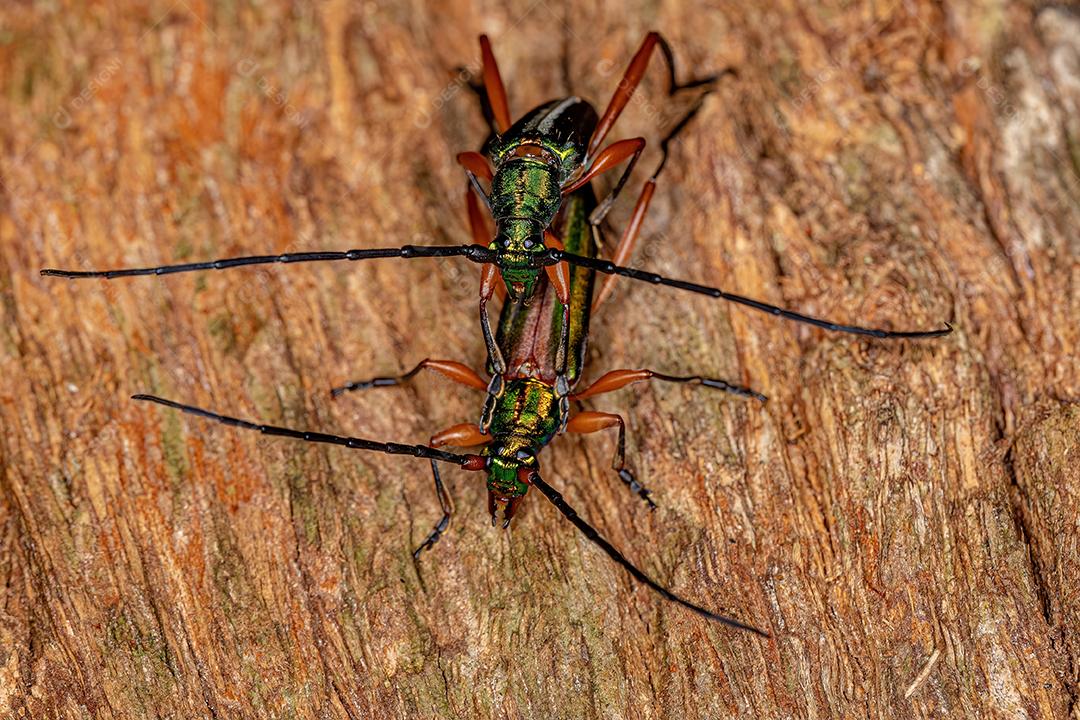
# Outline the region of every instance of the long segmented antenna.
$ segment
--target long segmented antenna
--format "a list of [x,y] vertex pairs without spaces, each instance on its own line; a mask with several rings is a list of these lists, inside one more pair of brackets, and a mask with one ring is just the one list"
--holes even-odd
[[[151,402],[230,426],[256,431],[266,435],[288,437],[310,442],[322,443],[395,455],[407,455],[454,464],[468,470],[483,470],[486,466],[486,458],[476,455],[451,453],[420,445],[408,445],[298,430],[271,425],[259,424],[148,394],[137,394],[130,397],[134,400]],[[541,479],[535,472],[529,480],[558,510],[588,538],[639,581],[669,600],[677,603],[709,619],[768,638],[768,633],[730,618],[712,613],[678,596],[656,583],[631,563],[594,528],[579,516],[565,501],[560,493]]]
[[473,244],[452,246],[426,246],[408,245],[396,248],[355,249],[346,251],[324,251],[241,257],[203,262],[128,269],[80,271],[52,269],[42,269],[40,275],[72,279],[91,278],[111,279],[132,276],[163,275],[208,270],[220,270],[250,265],[328,261],[354,261],[385,258],[429,258],[462,256],[476,263],[488,263],[496,261],[496,252],[480,245]]
[[[384,258],[430,258],[459,256],[477,264],[492,263],[500,266],[498,252],[478,244],[449,246],[424,246],[408,245],[397,248],[356,249],[347,251],[328,251],[241,257],[204,262],[129,269],[81,271],[42,269],[40,275],[73,279],[92,278],[110,279],[131,276],[162,275],[207,270],[219,270],[250,265],[326,261],[353,261]],[[944,329],[925,331],[894,331],[841,324],[806,315],[712,287],[664,277],[654,273],[560,250],[550,248],[531,257],[530,266],[538,268],[565,262],[610,275],[616,275],[656,285],[662,285],[740,304],[772,315],[834,331],[885,339],[915,339],[939,337],[951,333],[953,329],[947,322]]]
[[906,338],[910,339],[938,337],[952,333],[953,327],[945,322],[945,328],[931,331],[895,331],[840,324],[795,312],[716,288],[686,281],[667,278],[651,272],[615,264],[609,261],[575,254],[558,249],[548,249],[532,257],[532,265],[539,267],[565,262],[584,267],[604,274],[617,275],[648,283],[662,285],[740,304],[769,314],[835,331],[878,338]]
[[294,438],[309,442],[332,444],[354,449],[366,450],[394,455],[408,455],[431,460],[455,464],[467,470],[482,470],[486,465],[486,458],[478,455],[450,453],[421,445],[410,445],[304,431],[270,425],[259,424],[233,417],[223,415],[194,406],[179,403],[153,395],[143,394],[135,394],[130,399],[141,401],[148,401],[231,426],[252,430],[268,435]]
[[715,614],[676,595],[651,579],[628,560],[590,524],[579,516],[575,510],[566,502],[561,493],[546,483],[539,474],[534,472],[530,476],[529,483],[540,491],[560,512],[592,542],[601,548],[609,557],[626,570],[635,579],[656,592],[666,599],[674,602],[706,618],[734,628],[751,632],[768,639],[769,634],[757,628],[725,616]]

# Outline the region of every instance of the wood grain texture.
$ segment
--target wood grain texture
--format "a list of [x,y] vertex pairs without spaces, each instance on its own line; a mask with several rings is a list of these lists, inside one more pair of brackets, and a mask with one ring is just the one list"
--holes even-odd
[[[164,0],[131,3],[5,3],[0,11],[0,418],[0,716],[18,718],[1080,718],[1080,410],[1080,10],[1075,3],[993,2],[636,2],[402,3]],[[591,379],[616,366],[711,374],[752,385],[772,398],[766,407],[687,387],[636,388],[591,403],[629,418],[630,461],[661,507],[650,515],[608,470],[614,437],[561,438],[542,458],[549,480],[647,570],[682,594],[770,629],[770,642],[716,628],[636,587],[536,496],[506,533],[490,527],[476,476],[448,473],[457,508],[450,532],[417,569],[409,554],[439,515],[425,463],[263,438],[128,401],[131,392],[152,392],[270,422],[411,443],[478,414],[477,396],[438,380],[329,401],[331,384],[406,368],[427,355],[482,364],[475,310],[477,268],[449,260],[281,268],[111,282],[64,282],[38,277],[38,268],[131,266],[290,250],[465,241],[463,182],[453,154],[477,147],[486,132],[467,84],[478,68],[477,33],[491,34],[515,112],[571,91],[603,103],[647,30],[662,29],[688,73],[735,66],[676,145],[648,217],[635,264],[829,317],[895,327],[930,327],[951,319],[958,330],[942,342],[888,344],[841,337],[666,289],[621,284],[594,326]],[[655,68],[616,131],[656,139],[669,114]],[[619,228],[632,204],[623,200],[612,221]]]

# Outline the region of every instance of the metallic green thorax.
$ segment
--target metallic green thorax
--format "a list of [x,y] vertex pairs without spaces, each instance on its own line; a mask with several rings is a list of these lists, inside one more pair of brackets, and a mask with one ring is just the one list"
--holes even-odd
[[550,385],[531,378],[519,378],[511,382],[497,404],[493,420],[492,434],[506,439],[507,448],[515,452],[526,448],[537,449],[550,441],[558,429],[559,417],[558,402]]
[[491,140],[485,149],[495,170],[488,199],[496,225],[496,236],[489,248],[499,253],[499,264],[503,278],[511,297],[533,298],[540,270],[530,266],[530,257],[545,250],[543,234],[555,218],[563,201],[562,188],[580,171],[588,140],[596,123],[595,110],[585,101],[572,97],[547,103],[533,110],[502,135]]
[[494,176],[491,193],[492,211],[494,217],[501,220],[518,219],[530,220],[540,226],[540,231],[549,226],[559,208],[561,201],[561,192],[557,168],[531,158],[520,158],[502,165]]
[[560,426],[559,402],[551,385],[529,378],[520,378],[511,381],[497,402],[491,431],[496,440],[488,450],[491,461],[488,480],[489,494],[496,503],[509,501],[524,496],[528,487],[519,474],[520,467],[536,467],[535,454],[554,437]]
[[531,253],[544,249],[543,230],[551,224],[560,206],[561,194],[557,169],[546,163],[528,158],[519,158],[500,166],[493,179],[491,197],[493,215],[496,219],[496,236],[490,248],[499,251],[503,262],[502,273],[505,284],[515,297],[531,297],[535,291],[535,281],[540,271],[528,266]]

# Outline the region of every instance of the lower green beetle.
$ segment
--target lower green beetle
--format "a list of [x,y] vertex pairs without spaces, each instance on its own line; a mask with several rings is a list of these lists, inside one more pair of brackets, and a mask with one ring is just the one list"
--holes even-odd
[[[565,377],[573,391],[584,365],[596,272],[586,267],[576,266],[564,274],[540,275],[533,302],[514,301],[504,304],[496,336],[507,365],[499,386],[493,388],[479,373],[455,361],[424,359],[406,374],[354,382],[333,391],[335,397],[346,391],[397,385],[410,380],[426,369],[487,394],[480,423],[457,424],[433,435],[428,446],[385,443],[257,424],[149,395],[135,395],[134,399],[151,401],[226,424],[268,434],[391,454],[405,454],[430,459],[435,491],[444,514],[414,555],[434,545],[448,526],[452,505],[439,471],[440,462],[487,474],[488,505],[493,525],[499,522],[506,528],[531,487],[536,489],[588,538],[634,578],[667,599],[716,622],[767,637],[767,633],[755,627],[708,610],[669,591],[642,572],[569,505],[560,492],[543,480],[537,455],[559,432],[590,433],[617,427],[618,437],[613,467],[622,481],[654,509],[648,490],[640,485],[624,463],[625,425],[620,415],[585,410],[571,415],[569,402],[610,392],[636,382],[648,380],[696,384],[764,401],[764,395],[720,379],[672,376],[648,370],[612,370],[581,391],[567,395],[556,390],[563,320],[568,317],[571,354],[567,359]],[[588,258],[596,257],[596,247],[587,217],[597,203],[592,188],[588,184],[567,197],[557,222],[567,251]],[[456,454],[440,449],[444,447],[480,447],[478,454]],[[565,309],[558,296],[569,297],[569,313]],[[557,293],[552,285],[566,283]]]

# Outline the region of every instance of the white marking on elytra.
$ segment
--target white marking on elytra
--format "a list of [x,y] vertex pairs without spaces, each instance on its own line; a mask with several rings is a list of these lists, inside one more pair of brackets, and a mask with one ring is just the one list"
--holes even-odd
[[543,134],[550,132],[552,125],[570,105],[580,102],[580,98],[573,96],[565,99],[545,115],[544,119],[537,125],[537,130]]

